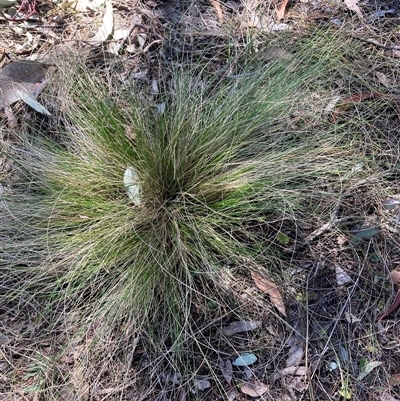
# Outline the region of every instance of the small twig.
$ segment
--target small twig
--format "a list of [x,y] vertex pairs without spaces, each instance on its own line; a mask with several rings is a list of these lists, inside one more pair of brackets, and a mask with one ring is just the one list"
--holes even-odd
[[304,246],[315,240],[315,239],[333,228],[337,224],[341,222],[349,219],[349,217],[338,218],[338,214],[340,206],[340,199],[331,214],[329,221],[318,228],[309,234],[302,242],[298,242],[288,249],[289,252],[293,252],[302,246]]
[[[13,17],[9,18],[5,18],[9,21],[27,21],[30,17],[36,13],[36,0],[22,0],[20,5]],[[27,14],[22,17],[19,18],[17,17],[20,12],[26,12]],[[2,12],[3,16],[5,16],[4,12],[3,14]]]
[[375,45],[376,46],[382,48],[386,50],[400,50],[400,46],[397,45],[389,46],[382,44],[379,42],[373,39],[367,39],[359,37],[355,35],[350,35],[350,37],[351,37],[364,42]]

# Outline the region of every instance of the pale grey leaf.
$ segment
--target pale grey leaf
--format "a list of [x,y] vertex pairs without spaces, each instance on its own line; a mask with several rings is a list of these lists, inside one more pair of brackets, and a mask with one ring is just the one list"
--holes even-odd
[[221,329],[221,333],[226,336],[231,336],[239,333],[244,332],[250,331],[256,329],[261,326],[261,322],[259,321],[236,321],[231,323],[227,326]]

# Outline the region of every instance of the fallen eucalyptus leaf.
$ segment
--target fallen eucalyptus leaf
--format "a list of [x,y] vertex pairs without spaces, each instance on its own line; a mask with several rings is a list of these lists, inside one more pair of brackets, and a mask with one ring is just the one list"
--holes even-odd
[[266,293],[270,296],[271,301],[281,314],[286,317],[287,316],[282,296],[277,286],[274,282],[269,280],[257,273],[251,272],[252,277],[256,286],[261,290]]
[[252,383],[245,383],[241,386],[240,387],[241,392],[254,398],[256,397],[260,397],[269,390],[269,386],[259,382],[258,382],[254,384]]
[[379,401],[399,401],[399,399],[394,397],[386,391],[386,392],[381,393],[380,396]]
[[240,367],[248,366],[256,362],[257,360],[257,356],[251,353],[241,354],[233,363],[232,361],[232,365]]
[[71,2],[71,7],[77,11],[84,11],[91,10],[96,11],[101,5],[105,3],[106,0],[76,0]]
[[0,110],[22,99],[20,93],[22,92],[34,96],[38,96],[38,87],[45,79],[48,67],[46,64],[34,61],[27,60],[23,61],[15,61],[9,64],[0,70]]
[[23,90],[16,89],[16,93],[22,101],[23,101],[38,112],[49,116],[51,115],[49,111],[42,105],[26,92]]
[[89,40],[89,44],[94,45],[100,45],[110,37],[112,33],[114,27],[113,14],[113,9],[112,2],[109,0],[107,2],[102,25],[97,32],[94,37]]
[[227,326],[221,329],[221,333],[226,336],[230,336],[243,332],[245,332],[253,330],[261,326],[261,322],[259,321],[236,321],[234,322],[233,322]]
[[386,14],[395,14],[396,12],[396,10],[394,9],[388,9],[384,10],[379,10],[375,12],[371,15],[370,19],[377,18],[386,17]]
[[356,380],[360,381],[366,377],[369,374],[377,367],[378,367],[384,363],[380,361],[373,361],[368,363],[362,368],[362,369]]
[[303,376],[307,374],[307,368],[304,366],[292,366],[282,369],[281,372],[280,372],[282,376],[290,375]]
[[382,204],[385,209],[388,210],[392,210],[398,208],[400,205],[400,198],[395,197],[391,197],[391,198],[386,199]]
[[352,324],[357,323],[361,321],[362,320],[349,312],[345,312],[345,317],[348,323]]
[[272,377],[272,382],[274,382],[280,379],[285,376],[291,375],[296,376],[305,376],[307,373],[307,367],[303,366],[291,366],[283,369],[279,372],[275,373]]
[[285,11],[286,11],[286,7],[288,3],[288,0],[282,0],[282,2],[280,6],[276,11],[276,18],[279,23],[284,17]]
[[392,386],[399,385],[400,383],[400,373],[394,373],[394,375],[393,373],[389,379],[389,384]]
[[383,73],[376,71],[375,74],[378,79],[378,80],[381,84],[387,88],[391,86],[390,85],[387,76]]
[[247,367],[243,367],[242,372],[244,375],[246,379],[246,380],[250,380],[254,375],[253,371],[248,367],[246,366]]
[[136,170],[132,167],[128,167],[124,173],[123,182],[129,198],[130,198],[136,206],[140,205],[141,203],[140,195],[141,191],[141,187],[138,175]]

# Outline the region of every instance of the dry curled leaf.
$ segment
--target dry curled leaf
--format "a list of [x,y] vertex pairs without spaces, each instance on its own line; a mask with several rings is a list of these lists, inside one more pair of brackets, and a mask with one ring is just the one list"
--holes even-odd
[[252,397],[259,397],[261,396],[269,390],[269,386],[266,385],[262,383],[254,383],[256,384],[248,383],[244,383],[240,388],[241,392]]
[[251,272],[252,277],[256,286],[262,291],[266,293],[270,296],[271,301],[281,314],[286,317],[287,316],[283,299],[281,294],[277,286],[273,281],[269,280],[257,273]]

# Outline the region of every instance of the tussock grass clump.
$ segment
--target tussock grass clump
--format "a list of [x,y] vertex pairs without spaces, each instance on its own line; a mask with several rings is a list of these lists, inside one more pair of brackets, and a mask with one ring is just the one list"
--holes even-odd
[[[96,341],[104,341],[118,333],[122,343],[141,330],[149,336],[152,349],[161,352],[182,373],[196,369],[188,353],[195,341],[195,322],[206,321],[210,305],[235,308],[235,301],[222,276],[224,269],[244,264],[249,258],[276,271],[276,249],[265,245],[264,237],[256,227],[269,222],[292,224],[294,232],[298,220],[324,221],[331,213],[345,187],[357,175],[351,171],[358,162],[351,135],[327,122],[322,112],[328,101],[323,95],[330,88],[330,80],[346,45],[334,38],[315,37],[298,47],[290,59],[251,63],[234,77],[211,78],[206,74],[193,75],[177,68],[171,81],[159,79],[160,92],[157,101],[137,85],[122,86],[109,77],[108,86],[100,73],[89,71],[82,65],[62,64],[58,71],[60,83],[57,102],[62,118],[57,126],[51,123],[49,132],[32,132],[22,139],[22,145],[12,153],[22,177],[10,194],[1,197],[1,220],[2,255],[0,261],[2,279],[7,276],[2,296],[9,302],[30,303],[34,300],[39,305],[41,319],[55,329],[64,313],[76,315],[81,334],[96,330]],[[138,173],[141,201],[129,199],[123,181],[124,173],[129,167]]]

